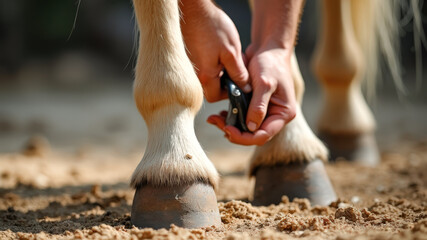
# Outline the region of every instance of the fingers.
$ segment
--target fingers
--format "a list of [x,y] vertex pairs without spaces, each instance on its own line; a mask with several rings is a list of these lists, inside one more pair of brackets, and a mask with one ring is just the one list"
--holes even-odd
[[269,138],[263,143],[260,144],[263,144],[271,139],[271,138],[279,133],[285,125],[287,121],[280,116],[276,115],[272,115],[272,116],[267,117],[260,127],[263,131],[265,131]]
[[236,144],[245,145],[259,145],[259,146],[264,144],[271,139],[271,136],[265,131],[261,129],[256,131],[252,133],[246,132],[240,132],[236,127],[228,125],[224,127],[224,131],[227,133],[226,135],[229,141]]
[[224,137],[225,137],[231,142],[236,144],[245,145],[264,145],[267,141],[271,139],[270,135],[264,130],[259,130],[253,133],[244,132],[240,132],[237,128],[233,126],[225,125],[225,121],[227,112],[225,112],[225,116],[222,112],[221,115],[212,115],[208,117],[207,122],[216,126],[225,133]]
[[217,63],[209,62],[202,65],[209,66],[216,66],[215,68],[211,67],[201,67],[201,70],[198,71],[198,77],[203,87],[205,97],[208,102],[214,102],[222,100],[227,98],[227,93],[221,88],[221,84],[220,77],[222,70],[222,66],[224,66],[228,73],[231,79],[245,92],[251,92],[252,89],[249,83],[249,74],[246,68],[245,64],[245,60],[241,53],[234,55],[231,50],[226,52],[228,53],[223,54]]
[[225,121],[226,119],[227,113],[226,111],[222,111],[219,115],[212,115],[208,117],[207,122],[216,126],[221,130],[224,130],[225,125],[226,125]]
[[247,69],[245,65],[244,59],[241,52],[239,51],[235,54],[231,51],[227,51],[221,55],[221,59],[220,60],[221,62],[224,66],[228,73],[230,77],[244,92],[248,93],[252,91],[252,89],[249,83],[249,74]]
[[217,73],[209,73],[205,71],[201,71],[198,73],[198,77],[202,85],[204,91],[204,95],[207,101],[211,103],[214,102],[222,100],[227,98],[227,93],[221,89],[220,82],[220,78],[219,74],[221,71],[220,67],[218,70],[214,71]]
[[[208,117],[207,122],[214,125],[225,133],[225,137],[231,142],[236,144],[245,145],[263,145],[272,138],[272,136],[276,135],[278,131],[284,127],[285,121],[284,121],[278,117],[271,117],[267,118],[265,122],[260,129],[252,133],[246,132],[240,132],[236,127],[232,126],[227,126],[225,122],[227,114],[227,111],[223,111],[218,115],[212,115]],[[264,130],[264,125],[266,126]]]
[[[246,68],[245,63],[245,59],[241,53],[234,55],[229,51],[224,54],[220,60],[221,65],[217,64],[217,68],[213,71],[209,72],[202,70],[198,72],[198,77],[203,87],[205,97],[208,102],[214,102],[228,98],[227,97],[227,93],[221,89],[220,81],[220,77],[221,69],[222,65],[227,69],[228,74],[233,81],[245,92],[251,92],[252,89],[249,83],[249,74]],[[215,64],[210,63],[211,66]]]
[[[246,119],[246,123],[250,132],[240,132],[235,126],[226,126],[226,113],[210,116],[208,122],[215,125],[220,129],[225,132],[225,137],[231,142],[243,145],[262,145],[274,137],[283,129],[285,125],[295,117],[296,111],[296,102],[292,77],[290,74],[290,70],[287,51],[277,50],[269,50],[253,56],[249,51],[242,62],[234,61],[235,57],[229,56],[228,63],[225,67],[235,82],[239,79],[239,71],[240,65],[244,66],[246,60],[248,63],[251,79],[250,79],[253,90],[252,97],[249,107]],[[232,69],[236,70],[232,76]]]
[[255,132],[261,125],[267,113],[268,108],[271,96],[274,91],[274,87],[271,82],[262,75],[261,75],[257,81],[258,83],[256,88],[254,89],[251,101],[249,107],[247,116],[246,121],[247,126],[250,131]]

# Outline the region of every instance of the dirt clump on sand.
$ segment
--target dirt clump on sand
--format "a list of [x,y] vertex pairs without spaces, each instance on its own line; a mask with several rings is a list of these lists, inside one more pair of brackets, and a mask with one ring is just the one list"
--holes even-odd
[[281,204],[257,207],[251,205],[249,201],[253,182],[248,179],[244,171],[248,164],[247,160],[237,161],[228,159],[249,159],[250,152],[211,152],[210,157],[221,173],[222,177],[218,196],[222,225],[218,227],[209,227],[198,229],[184,229],[173,225],[168,229],[153,230],[149,228],[139,230],[130,223],[130,210],[134,191],[128,185],[129,177],[141,157],[137,154],[124,157],[117,154],[94,152],[82,155],[56,152],[52,149],[41,154],[31,154],[21,153],[0,155],[0,239],[219,239],[390,239],[427,239],[427,142],[411,142],[399,145],[398,152],[383,153],[381,164],[375,168],[364,167],[345,162],[326,165],[339,199],[328,206],[312,206],[307,199],[295,199],[291,201],[284,195]]

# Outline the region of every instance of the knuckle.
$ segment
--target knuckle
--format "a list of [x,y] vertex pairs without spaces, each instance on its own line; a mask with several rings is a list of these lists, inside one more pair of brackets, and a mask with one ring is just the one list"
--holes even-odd
[[261,86],[265,89],[267,90],[265,91],[271,91],[269,90],[273,89],[273,85],[272,81],[269,80],[266,76],[262,75],[261,75],[259,79],[259,82]]
[[232,75],[234,76],[230,76],[236,83],[240,83],[242,84],[246,83],[247,75],[245,72],[237,72],[239,73]]
[[261,102],[261,104],[255,107],[252,111],[253,117],[254,117],[258,120],[262,120],[265,114],[265,111],[266,107]]
[[283,108],[282,113],[282,114],[286,120],[286,122],[288,122],[292,120],[296,117],[296,107],[291,105],[287,105]]
[[223,54],[223,58],[227,60],[232,60],[236,59],[237,55],[234,48],[230,47],[225,47],[224,53]]

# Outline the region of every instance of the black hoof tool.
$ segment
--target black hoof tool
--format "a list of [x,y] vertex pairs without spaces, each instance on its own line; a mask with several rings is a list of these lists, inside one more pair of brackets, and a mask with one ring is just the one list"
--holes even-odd
[[249,105],[252,95],[252,93],[245,93],[233,82],[225,70],[221,80],[221,84],[222,88],[226,90],[228,94],[228,97],[230,101],[228,112],[226,119],[226,125],[231,125],[236,127],[242,132],[251,132],[247,127],[246,122],[246,118]]

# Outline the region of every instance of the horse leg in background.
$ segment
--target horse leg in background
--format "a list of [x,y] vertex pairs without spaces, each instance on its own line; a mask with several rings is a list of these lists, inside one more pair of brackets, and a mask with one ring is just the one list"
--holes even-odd
[[172,224],[188,228],[195,228],[221,224],[214,187],[218,184],[218,173],[203,151],[195,135],[194,128],[194,116],[201,107],[203,96],[202,88],[191,63],[186,54],[180,28],[178,0],[133,0],[139,31],[139,46],[134,85],[134,98],[138,109],[147,124],[148,132],[148,143],[143,157],[133,174],[131,184],[136,190],[132,207],[131,218],[132,224],[139,227],[167,228]]
[[314,70],[323,88],[325,102],[319,118],[318,126],[319,136],[325,143],[329,149],[333,160],[340,157],[366,165],[376,165],[379,161],[379,154],[374,135],[375,121],[372,114],[363,97],[361,90],[361,81],[365,68],[362,50],[357,41],[352,23],[351,4],[350,0],[323,0],[322,5],[322,30],[313,59]]
[[320,140],[315,136],[306,121],[301,110],[302,99],[304,91],[304,83],[300,72],[295,54],[292,56],[292,75],[294,82],[296,96],[298,101],[296,117],[282,129],[280,133],[264,145],[257,147],[251,161],[250,170],[250,174],[256,178],[253,203],[255,205],[263,205],[276,204],[280,203],[283,195],[288,196],[291,200],[294,198],[308,198],[313,205],[326,205],[336,200],[336,196],[323,165],[323,161],[327,160],[327,150]]

